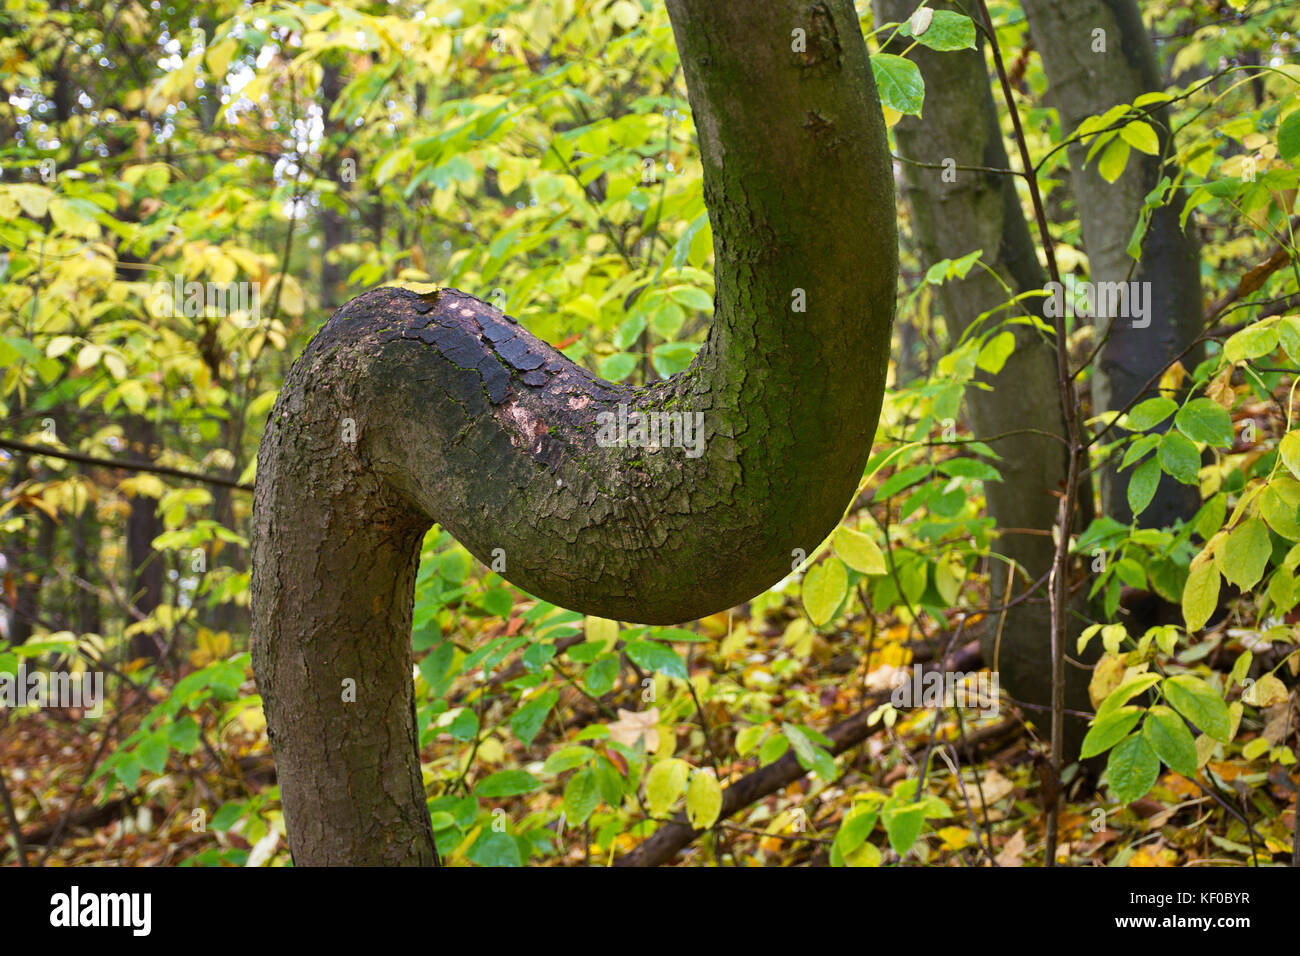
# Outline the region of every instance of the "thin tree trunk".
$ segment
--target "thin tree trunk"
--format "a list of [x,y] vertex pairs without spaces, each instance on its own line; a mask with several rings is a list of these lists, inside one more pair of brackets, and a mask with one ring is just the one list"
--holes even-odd
[[[100,530],[96,517],[94,500],[89,500],[80,515],[76,516],[72,524],[76,574],[83,582],[92,583],[99,572]],[[79,632],[100,634],[102,629],[98,591],[73,582],[72,589],[74,595],[72,620]],[[78,470],[82,477],[89,480],[85,467]]]
[[[355,158],[345,157],[323,171],[336,185],[336,194],[322,199],[321,208],[322,245],[321,250],[321,305],[332,311],[344,301],[343,291],[347,273],[347,266],[331,260],[331,252],[351,241],[351,219],[345,195],[351,191],[351,182],[355,180],[344,175],[343,162],[350,162],[355,177]],[[326,120],[326,133],[332,138],[340,138],[347,135],[345,123],[328,118],[345,85],[338,64],[328,60],[323,67],[321,94],[321,111]]]
[[[1109,332],[1108,340],[1100,352],[1092,381],[1094,413],[1122,409],[1140,395],[1144,385],[1198,336],[1203,324],[1198,249],[1194,234],[1179,227],[1183,194],[1175,190],[1172,202],[1154,211],[1137,267],[1126,251],[1145,199],[1163,175],[1175,176],[1173,165],[1134,150],[1123,174],[1112,185],[1099,176],[1096,159],[1085,165],[1088,146],[1076,144],[1068,148],[1073,185],[1092,282],[1149,282],[1147,326],[1126,317],[1096,319],[1098,341]],[[1049,94],[1065,134],[1071,135],[1083,119],[1163,88],[1153,49],[1135,0],[1025,0],[1023,5],[1050,84]],[[1191,515],[1199,505],[1199,491],[1163,475],[1154,500],[1139,518],[1143,525],[1160,526]],[[1113,466],[1101,470],[1103,513],[1126,524],[1133,518],[1125,495],[1131,470],[1118,474]],[[1168,138],[1166,110],[1157,110],[1148,118],[1165,149]],[[1189,370],[1203,357],[1199,349],[1183,361]],[[1159,394],[1152,388],[1143,398]]]
[[[604,383],[479,300],[449,289],[426,297],[389,288],[370,292],[338,311],[297,361],[280,393],[259,452],[253,540],[254,664],[277,764],[291,849],[298,864],[429,864],[436,858],[416,748],[410,623],[419,542],[436,519],[482,561],[504,549],[507,579],[542,598],[589,613],[642,623],[677,623],[735,606],[787,575],[794,548],[810,552],[837,525],[861,478],[878,417],[886,370],[897,273],[897,241],[887,139],[857,16],[850,0],[805,5],[799,0],[739,4],[668,0],[699,136],[716,256],[715,319],[707,341],[688,372],[640,389]],[[703,414],[705,440],[699,456],[602,443],[600,413]],[[806,31],[806,49],[795,53],[790,38],[793,29]]]
[[[153,549],[152,541],[163,531],[157,512],[157,500],[138,494],[131,498],[126,530],[129,583],[128,593],[135,608],[144,614],[151,614],[163,602],[164,568],[161,555]],[[139,416],[130,416],[125,424],[129,455],[144,460],[153,460],[156,432],[151,421]],[[156,634],[135,634],[131,640],[131,655],[157,661],[161,650]]]

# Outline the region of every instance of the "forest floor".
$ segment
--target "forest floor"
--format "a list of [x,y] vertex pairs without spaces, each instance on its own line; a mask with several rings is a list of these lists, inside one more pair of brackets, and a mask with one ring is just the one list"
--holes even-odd
[[[274,788],[275,774],[259,707],[198,711],[204,729],[190,754],[173,748],[155,773],[144,771],[130,788],[114,773],[86,782],[91,769],[102,764],[104,740],[125,740],[147,712],[167,699],[171,683],[164,679],[146,693],[110,702],[101,720],[80,720],[76,712],[55,710],[0,713],[0,765],[33,862],[53,839],[45,865],[238,865],[289,862]],[[929,753],[928,791],[947,806],[901,859],[903,865],[998,866],[1042,865],[1045,825],[1040,771],[1048,745],[1016,708],[1004,705],[995,717],[966,710],[959,729],[953,709],[900,711],[892,729],[881,719],[866,739],[839,758],[841,774],[829,783],[810,773],[759,797],[673,858],[673,865],[826,866],[842,819],[862,792],[889,793],[914,777]],[[1082,774],[1068,784],[1060,810],[1058,862],[1078,866],[1233,866],[1289,862],[1295,828],[1296,769],[1235,755],[1205,763],[1195,781],[1167,770],[1145,797],[1121,807]],[[906,625],[857,615],[837,635],[795,634],[804,646],[790,648],[790,629],[779,608],[759,618],[715,616],[699,626],[718,643],[692,645],[690,669],[717,678],[726,667],[715,651],[744,627],[746,663],[737,680],[771,679],[765,663],[802,655],[801,665],[775,678],[773,708],[796,708],[800,725],[823,730],[872,708],[893,671],[928,655]],[[722,756],[715,768],[723,787],[759,770],[757,753],[737,754],[737,715],[721,696],[702,707],[710,739],[691,721],[678,723],[675,754],[706,760],[706,752]],[[553,720],[528,747],[510,737],[489,759],[502,767],[525,766],[571,743],[582,728],[601,716],[579,690],[565,687]],[[633,825],[600,847],[574,835],[558,834],[554,850],[530,862],[545,865],[601,865],[642,841]],[[502,800],[511,816],[557,812],[562,798],[557,787]],[[463,745],[444,732],[429,739],[423,757],[435,763]],[[901,860],[877,831],[868,865]],[[5,865],[16,865],[8,813],[0,818]],[[522,624],[514,618],[482,628],[478,641]],[[869,662],[853,648],[871,647]],[[182,673],[205,660],[197,654]]]

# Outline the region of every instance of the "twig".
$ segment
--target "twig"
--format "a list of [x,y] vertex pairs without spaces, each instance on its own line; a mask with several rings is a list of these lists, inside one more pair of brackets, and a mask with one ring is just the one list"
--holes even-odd
[[[1064,730],[1064,647],[1066,626],[1067,568],[1071,525],[1074,517],[1084,447],[1077,416],[1077,403],[1068,364],[1068,347],[1064,314],[1055,318],[1058,390],[1070,448],[1065,492],[1058,511],[1058,535],[1050,576],[1052,681],[1051,748],[1051,771],[1059,780],[1063,762]],[[1052,239],[1029,150],[986,0],[978,0],[995,65],[1009,113],[1052,280],[1059,285],[1060,277]],[[1059,788],[1047,811],[1046,866],[1055,866]]]
[[148,461],[106,458],[53,448],[0,437],[0,447],[28,454],[61,459],[84,464],[159,474],[252,492],[254,487],[227,478],[212,476],[156,464]]

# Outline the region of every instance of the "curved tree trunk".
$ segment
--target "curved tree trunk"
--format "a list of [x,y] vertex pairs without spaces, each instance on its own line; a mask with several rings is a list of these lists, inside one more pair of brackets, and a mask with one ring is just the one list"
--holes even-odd
[[[1043,288],[1046,280],[1011,175],[973,170],[1010,168],[984,56],[979,49],[939,52],[918,45],[909,54],[926,81],[923,118],[903,117],[894,128],[900,154],[904,188],[912,213],[912,227],[925,266],[983,249],[981,260],[992,272],[979,268],[940,287],[940,302],[951,342],[956,342],[983,314],[995,313],[980,325],[981,333],[1031,307],[1041,318],[1041,298],[1010,307],[1004,305],[1012,295]],[[975,435],[984,438],[1011,433],[994,444],[1003,481],[984,483],[988,509],[1000,532],[995,550],[1008,562],[992,564],[990,582],[995,605],[1006,602],[1048,573],[1055,555],[1052,534],[1068,469],[1066,429],[1060,404],[1054,341],[1025,324],[1005,325],[1016,337],[1016,347],[997,376],[980,375],[990,389],[970,388],[966,397]],[[1000,633],[994,617],[984,635],[983,657],[1012,698],[1047,708],[1051,702],[1050,606],[1045,586],[1036,596],[1007,611]],[[906,20],[917,6],[915,0],[875,0],[877,26]],[[1087,710],[1086,674],[1071,668],[1067,707]],[[1007,593],[1008,563],[1017,567],[1017,581]],[[1072,742],[1081,741],[1083,726],[1070,726]],[[958,9],[953,3],[929,3],[933,9]],[[1046,726],[1044,711],[1030,715]],[[905,46],[911,38],[899,38],[894,45]],[[946,173],[944,162],[956,164]]]
[[[253,539],[253,653],[296,863],[423,864],[436,860],[416,747],[410,633],[413,587],[422,535],[437,520],[482,561],[503,548],[508,580],[556,604],[616,619],[656,624],[691,620],[746,601],[788,573],[793,549],[812,550],[835,527],[859,482],[875,429],[885,377],[897,271],[896,233],[888,148],[867,54],[852,2],[668,0],[699,136],[716,256],[715,319],[707,341],[688,372],[638,389],[601,382],[482,301],[449,289],[425,296],[391,288],[372,291],[337,311],[293,367],[280,394],[259,451]],[[703,454],[604,445],[597,440],[601,413],[617,414],[626,411],[703,414]],[[791,49],[794,29],[806,31],[806,50]],[[804,290],[807,312],[792,311],[795,290]]]
[[[1121,409],[1141,393],[1145,384],[1197,337],[1203,327],[1199,259],[1195,237],[1179,225],[1183,192],[1175,190],[1173,201],[1154,211],[1136,270],[1126,251],[1145,199],[1162,175],[1175,176],[1173,165],[1134,151],[1123,174],[1112,185],[1099,176],[1096,159],[1085,165],[1088,146],[1075,144],[1068,148],[1073,185],[1092,282],[1149,282],[1147,326],[1126,318],[1096,320],[1098,340],[1109,331],[1092,380],[1094,413]],[[1083,119],[1163,88],[1153,49],[1135,0],[1023,0],[1029,26],[1049,80],[1052,105],[1058,109],[1062,130],[1069,136]],[[1154,500],[1139,518],[1143,525],[1160,526],[1191,516],[1199,505],[1199,491],[1163,475]],[[1129,470],[1120,475],[1111,467],[1100,470],[1104,514],[1124,523],[1132,519],[1126,493]],[[1166,110],[1156,110],[1150,118],[1164,150],[1168,137]],[[1189,370],[1203,357],[1198,349],[1183,360]],[[1143,397],[1159,394],[1153,387]]]

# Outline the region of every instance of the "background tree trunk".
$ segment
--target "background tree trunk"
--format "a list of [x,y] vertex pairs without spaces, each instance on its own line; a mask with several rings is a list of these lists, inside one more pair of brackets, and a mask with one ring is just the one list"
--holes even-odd
[[[1099,176],[1096,159],[1085,167],[1088,146],[1075,144],[1068,148],[1074,193],[1092,282],[1150,282],[1150,325],[1135,329],[1132,319],[1095,319],[1098,341],[1109,331],[1092,379],[1094,414],[1123,408],[1141,393],[1145,384],[1197,337],[1203,326],[1198,247],[1194,235],[1179,226],[1183,194],[1176,190],[1170,203],[1154,211],[1137,268],[1126,251],[1145,199],[1163,175],[1175,175],[1173,166],[1134,150],[1122,175],[1112,185]],[[1153,49],[1135,0],[1023,0],[1036,49],[1040,51],[1063,132],[1070,136],[1083,119],[1163,88]],[[1199,490],[1163,475],[1154,499],[1139,519],[1144,526],[1163,526],[1191,516],[1199,505]],[[1113,466],[1099,469],[1104,513],[1125,524],[1133,519],[1125,494],[1130,470],[1118,475]],[[1155,110],[1148,119],[1159,135],[1162,151],[1168,146],[1167,110]],[[1199,348],[1183,360],[1189,371],[1204,357]],[[1143,398],[1159,394],[1152,387]]]
[[[436,519],[482,561],[504,548],[507,579],[544,599],[589,613],[643,623],[678,623],[736,605],[788,575],[793,549],[811,552],[836,525],[856,490],[875,430],[885,380],[897,273],[897,241],[887,139],[856,11],[848,0],[806,5],[798,0],[743,4],[668,0],[698,133],[716,255],[715,319],[707,341],[688,372],[638,389],[603,382],[477,299],[447,289],[427,297],[388,288],[369,293],[337,311],[292,368],[260,445],[252,547],[253,651],[294,859],[299,864],[423,864],[436,859],[416,747],[410,623],[419,541]],[[624,412],[703,414],[705,443],[701,456],[599,444],[600,413],[617,414]],[[805,30],[807,48],[795,53],[790,37]],[[797,289],[806,295],[807,312],[792,311]]]
[[[127,595],[130,602],[141,613],[148,615],[158,608],[163,599],[164,571],[162,556],[154,550],[152,542],[162,531],[162,525],[157,513],[157,499],[138,494],[131,498],[126,526],[129,584]],[[128,456],[150,462],[155,457],[156,431],[151,421],[139,416],[130,416],[126,424]],[[130,639],[131,656],[159,660],[161,650],[158,634],[136,634]],[[127,625],[134,623],[128,618]]]
[[[1011,168],[982,50],[940,52],[918,45],[908,55],[919,67],[926,86],[922,118],[905,116],[893,127],[900,155],[903,186],[912,212],[912,230],[926,268],[943,259],[955,259],[980,249],[987,270],[975,266],[964,279],[952,279],[940,287],[939,297],[951,344],[956,342],[984,313],[996,313],[979,324],[980,334],[1029,309],[1041,317],[1041,298],[1006,307],[1012,295],[1043,288],[1046,279],[1011,176],[959,167]],[[996,464],[1004,480],[984,484],[988,509],[1000,532],[995,549],[1007,562],[990,562],[991,593],[995,604],[1003,604],[1047,573],[1054,559],[1053,528],[1068,469],[1066,431],[1058,392],[1055,345],[1051,338],[1027,325],[1005,325],[1016,337],[1016,347],[997,376],[979,375],[991,389],[968,388],[966,398],[975,437],[984,438],[1029,429],[1048,434],[1014,434],[991,445],[1003,458]],[[999,636],[998,616],[992,616],[981,637],[985,662],[999,672],[1001,685],[1013,698],[1046,708],[1051,702],[1050,608],[1046,586],[1036,596],[1007,611]],[[916,7],[913,0],[875,0],[876,26],[906,20]],[[1066,707],[1088,710],[1086,672],[1071,668]],[[1017,567],[1016,584],[1007,592],[1009,562]],[[1072,740],[1082,740],[1082,723],[1070,727]],[[1045,727],[1045,711],[1028,715]],[[958,9],[954,4],[930,3],[933,9]],[[912,40],[897,38],[897,53]]]

